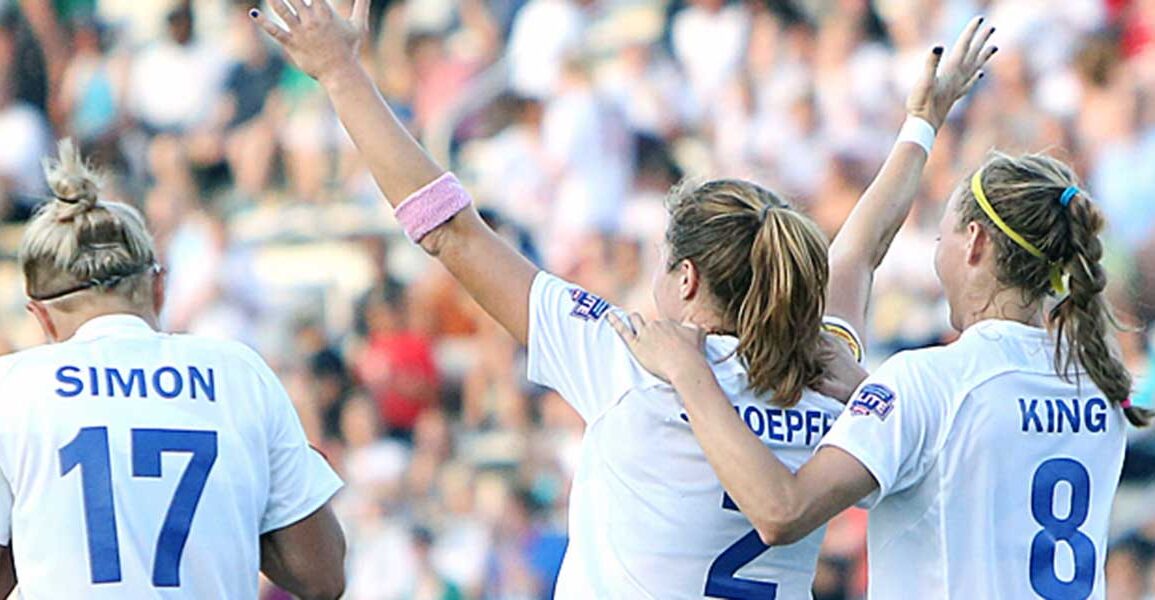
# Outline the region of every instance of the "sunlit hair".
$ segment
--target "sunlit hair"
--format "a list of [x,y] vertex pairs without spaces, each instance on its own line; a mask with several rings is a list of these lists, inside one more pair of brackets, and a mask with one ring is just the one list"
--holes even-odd
[[[1048,326],[1056,335],[1057,342],[1054,360],[1055,373],[1070,381],[1077,362],[1113,404],[1124,403],[1132,391],[1132,377],[1119,357],[1117,347],[1109,340],[1110,328],[1117,325],[1104,294],[1108,277],[1101,263],[1103,247],[1099,236],[1105,225],[1104,216],[1084,190],[1080,190],[1065,206],[1060,200],[1068,188],[1080,186],[1075,173],[1064,163],[1046,155],[1032,154],[1014,157],[995,152],[981,168],[981,186],[993,210],[1007,225],[1040,251],[1045,258],[1034,256],[998,229],[976,200],[968,185],[964,187],[958,207],[961,227],[971,222],[983,224],[993,240],[998,281],[1003,285],[1020,289],[1026,302],[1039,301],[1052,290],[1051,265],[1055,264],[1069,276],[1068,293],[1049,313]],[[1152,412],[1138,407],[1126,408],[1127,419],[1134,425],[1145,426],[1151,422]]]
[[828,278],[827,241],[812,220],[795,211],[768,190],[743,180],[717,180],[698,185],[684,184],[672,191],[667,201],[670,220],[666,236],[669,249],[669,270],[685,259],[694,264],[722,316],[724,327],[739,338],[737,353],[747,367],[749,387],[758,394],[774,391],[773,403],[783,406],[796,405],[806,387],[813,386],[821,375],[820,336]]
[[79,300],[80,291],[120,294],[134,303],[148,299],[149,286],[146,278],[138,276],[154,268],[156,259],[153,241],[139,212],[129,205],[99,200],[100,177],[83,159],[71,141],[66,139],[58,144],[59,158],[45,160],[44,169],[48,185],[54,198],[42,206],[27,225],[19,252],[18,259],[25,278],[26,292],[30,298],[48,301],[60,299],[60,307]]

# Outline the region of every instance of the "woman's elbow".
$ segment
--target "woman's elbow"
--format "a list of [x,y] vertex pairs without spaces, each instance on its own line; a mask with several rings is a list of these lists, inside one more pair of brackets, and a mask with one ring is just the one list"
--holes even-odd
[[801,522],[800,516],[795,513],[780,513],[769,515],[764,515],[752,520],[761,541],[768,546],[783,546],[792,544],[806,537],[811,532]]

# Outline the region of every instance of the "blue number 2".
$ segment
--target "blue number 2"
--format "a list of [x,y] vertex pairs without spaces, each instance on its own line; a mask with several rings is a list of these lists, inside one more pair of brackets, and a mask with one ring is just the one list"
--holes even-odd
[[[1096,551],[1093,541],[1078,528],[1087,520],[1090,501],[1090,477],[1084,465],[1069,458],[1055,458],[1043,462],[1034,473],[1031,490],[1031,510],[1034,520],[1043,527],[1033,538],[1030,549],[1029,576],[1032,588],[1040,596],[1048,600],[1084,599],[1090,596],[1094,587],[1096,564]],[[1053,569],[1058,541],[1067,542],[1074,559],[1074,577],[1069,581],[1062,581]],[[1056,484],[1066,481],[1070,486],[1070,510],[1066,517],[1061,519],[1055,515],[1053,501]]]
[[[132,434],[133,477],[161,477],[161,455],[166,452],[181,452],[193,454],[177,486],[157,541],[152,580],[156,587],[180,587],[179,566],[191,524],[208,477],[217,457],[217,432],[156,429],[133,429]],[[120,582],[121,571],[110,463],[107,427],[82,428],[77,436],[59,451],[62,477],[80,465],[91,577],[94,584]]]
[[[705,596],[738,600],[754,599],[765,600],[775,600],[777,593],[777,583],[767,582],[736,578],[735,573],[770,548],[761,539],[756,530],[752,529],[729,547],[710,565],[704,592]],[[728,494],[724,493],[722,505],[724,509],[738,511],[738,508]]]

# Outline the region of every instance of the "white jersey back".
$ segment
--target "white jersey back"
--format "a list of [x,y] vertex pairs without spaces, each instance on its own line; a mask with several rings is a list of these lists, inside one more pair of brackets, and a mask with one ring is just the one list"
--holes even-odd
[[[644,371],[603,317],[611,306],[595,296],[545,273],[538,275],[532,287],[528,371],[531,380],[555,389],[582,415],[587,425],[569,505],[569,543],[557,585],[557,599],[667,599],[711,597],[809,599],[823,529],[790,546],[769,549],[727,496],[692,433],[683,406],[671,387]],[[706,344],[718,381],[748,425],[788,467],[796,469],[805,461],[843,407],[838,402],[808,391],[796,407],[783,410],[748,392],[745,369],[733,354],[737,339],[712,335]]]
[[839,447],[856,457],[876,478],[880,489],[864,501],[871,508],[868,535],[870,596],[874,598],[1007,599],[1031,598],[1064,599],[1105,597],[1104,569],[1109,516],[1122,465],[1125,443],[1125,420],[1121,408],[1111,405],[1083,372],[1070,384],[1055,375],[1052,359],[1054,343],[1045,331],[1014,322],[993,320],[972,325],[953,345],[902,353],[889,360],[864,383],[822,444]]
[[0,544],[12,546],[23,598],[257,598],[260,535],[295,523],[321,507],[342,485],[323,458],[308,446],[296,414],[276,377],[256,354],[240,344],[158,333],[137,317],[113,314],[88,321],[68,342],[44,346],[0,358]]

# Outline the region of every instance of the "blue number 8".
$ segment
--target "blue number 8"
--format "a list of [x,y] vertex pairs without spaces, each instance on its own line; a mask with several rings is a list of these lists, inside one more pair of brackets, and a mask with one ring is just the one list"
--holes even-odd
[[[1093,541],[1078,528],[1087,520],[1090,501],[1090,477],[1085,467],[1077,461],[1067,458],[1054,458],[1046,461],[1039,466],[1034,475],[1031,490],[1031,509],[1033,518],[1043,528],[1033,538],[1030,549],[1029,571],[1032,589],[1040,596],[1048,600],[1084,599],[1090,596],[1094,587],[1096,563],[1096,551]],[[1075,566],[1073,579],[1069,581],[1060,580],[1053,568],[1058,541],[1067,542],[1072,552]],[[1066,518],[1059,519],[1054,513],[1053,500],[1057,483],[1066,481],[1071,487],[1070,510]]]

